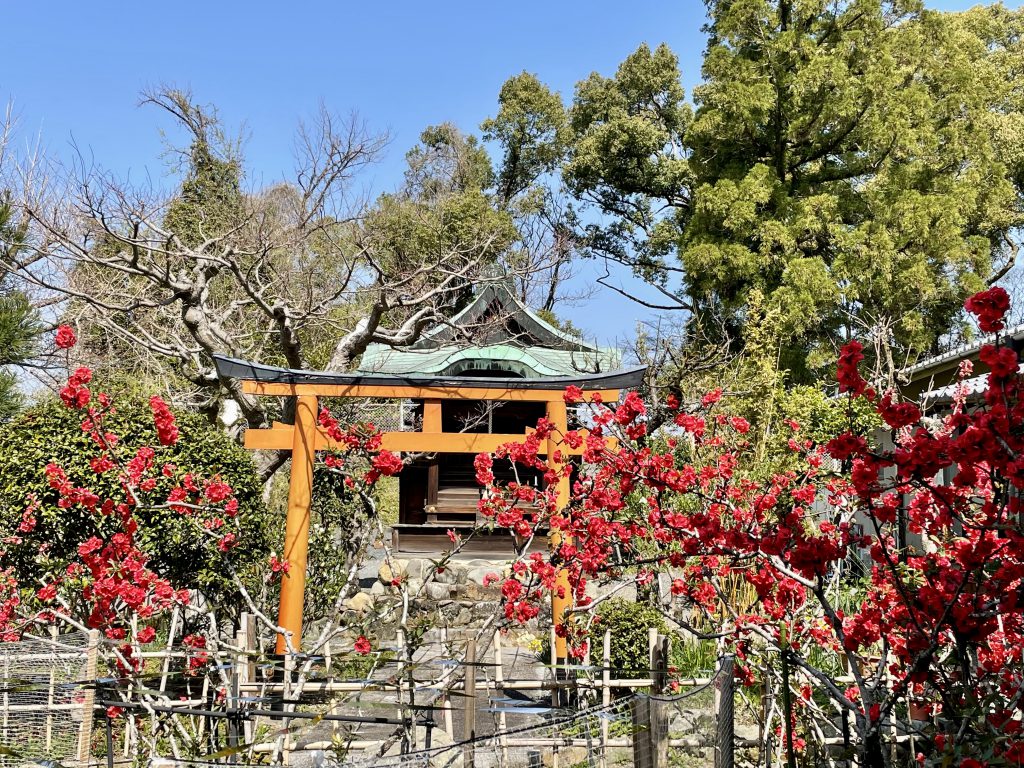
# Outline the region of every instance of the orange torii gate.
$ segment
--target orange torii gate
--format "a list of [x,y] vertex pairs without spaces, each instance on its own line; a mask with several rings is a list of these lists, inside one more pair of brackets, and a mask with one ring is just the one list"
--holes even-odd
[[[525,434],[487,434],[443,431],[441,409],[444,400],[521,401],[545,403],[546,415],[559,434],[565,434],[568,418],[563,392],[570,385],[578,386],[588,397],[598,393],[604,403],[616,402],[622,389],[638,386],[646,368],[640,367],[611,373],[538,379],[341,374],[279,368],[215,355],[218,375],[241,380],[244,393],[260,396],[287,396],[296,398],[294,425],[275,423],[271,429],[249,429],[245,434],[245,447],[258,450],[290,450],[292,455],[284,550],[289,569],[282,581],[278,625],[291,634],[293,647],[300,648],[314,463],[316,451],[341,448],[318,423],[319,399],[331,397],[422,400],[423,404],[422,431],[382,432],[382,448],[395,452],[452,453],[471,454],[494,451],[502,444],[524,440]],[[584,448],[572,449],[553,435],[542,448],[552,468],[559,468],[553,457],[556,450],[563,456],[582,454]],[[572,603],[565,572],[559,577],[566,589],[564,597],[552,596],[552,620],[557,626]],[[558,484],[558,504],[563,507],[569,500],[569,477],[563,477]],[[556,657],[566,658],[566,646],[564,638],[557,638]],[[288,651],[284,634],[278,636],[277,653]],[[557,534],[551,534],[549,545],[556,548],[560,542]]]

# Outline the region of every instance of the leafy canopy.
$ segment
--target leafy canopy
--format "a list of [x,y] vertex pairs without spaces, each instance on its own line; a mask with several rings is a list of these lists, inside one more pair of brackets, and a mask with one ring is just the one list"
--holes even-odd
[[620,262],[663,290],[667,306],[689,310],[706,328],[718,324],[724,338],[746,339],[750,298],[756,291],[777,318],[775,333],[782,346],[781,363],[800,379],[815,375],[842,341],[852,335],[872,337],[893,347],[890,372],[910,357],[933,349],[956,322],[963,298],[999,278],[1012,265],[1024,216],[1024,95],[1020,74],[1024,14],[995,5],[958,13],[927,12],[917,0],[710,0],[702,83],[687,102],[681,83],[677,56],[666,46],[640,46],[610,78],[594,73],[578,84],[569,115],[570,147],[561,171],[569,191],[592,210],[582,231],[591,253]]

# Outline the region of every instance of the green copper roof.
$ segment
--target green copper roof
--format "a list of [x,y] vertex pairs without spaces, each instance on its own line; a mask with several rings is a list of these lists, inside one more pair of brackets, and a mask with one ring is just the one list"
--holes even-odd
[[367,374],[411,374],[463,376],[481,375],[478,371],[497,370],[525,378],[536,378],[613,371],[621,365],[621,356],[617,351],[592,345],[557,328],[523,305],[504,283],[493,283],[484,288],[471,303],[447,323],[427,330],[417,342],[407,348],[396,349],[380,344],[371,344],[363,354],[358,371]]

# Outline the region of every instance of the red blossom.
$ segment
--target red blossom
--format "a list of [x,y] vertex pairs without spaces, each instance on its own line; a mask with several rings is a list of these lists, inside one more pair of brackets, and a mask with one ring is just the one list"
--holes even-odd
[[224,501],[230,498],[233,492],[231,486],[226,483],[218,476],[213,478],[205,483],[203,495],[207,501],[216,504]]
[[569,385],[566,389],[563,395],[563,398],[566,404],[574,404],[583,401],[584,397],[581,388],[575,385]]
[[77,342],[77,338],[74,331],[70,326],[62,324],[57,329],[55,340],[56,346],[61,349],[71,349]]
[[147,626],[140,629],[136,635],[137,642],[144,644],[152,642],[156,636],[156,631],[154,627],[150,626]]
[[169,407],[164,400],[155,394],[149,400],[157,433],[158,439],[161,445],[170,446],[175,445],[179,438],[179,431],[176,425],[175,418]]
[[990,376],[994,378],[992,382],[998,385],[999,381],[1011,378],[1017,374],[1019,362],[1017,353],[1009,347],[1004,346],[984,345],[979,352],[979,358],[981,362],[988,366],[991,370]]
[[865,393],[867,388],[867,382],[862,378],[858,369],[858,364],[864,360],[863,347],[858,341],[854,340],[844,345],[841,351],[837,368],[837,377],[840,392],[848,392],[855,397]]
[[37,595],[38,599],[44,602],[49,602],[55,599],[57,594],[57,582],[51,582],[38,590]]
[[708,408],[721,400],[724,391],[720,388],[717,388],[710,391],[704,395],[701,401],[701,407]]
[[977,316],[979,327],[982,331],[987,333],[1001,331],[1005,326],[1004,318],[1010,307],[1010,299],[1008,293],[1002,288],[997,286],[973,295],[965,301],[964,306],[967,311]]
[[66,385],[61,389],[59,394],[62,401],[68,408],[83,409],[88,405],[91,399],[91,392],[85,385],[91,381],[92,373],[90,369],[81,366],[70,376]]
[[474,467],[476,474],[476,480],[480,485],[485,486],[491,484],[494,480],[494,476],[492,470],[493,464],[493,460],[490,454],[482,453],[476,456],[474,460]]

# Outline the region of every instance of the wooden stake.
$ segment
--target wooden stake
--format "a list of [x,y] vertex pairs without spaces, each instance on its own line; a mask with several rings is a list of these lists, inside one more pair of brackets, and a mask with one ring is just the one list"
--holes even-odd
[[[504,697],[504,679],[501,630],[494,632],[495,691]],[[508,765],[508,738],[505,734],[507,727],[507,717],[503,706],[498,716],[499,742],[501,763],[502,767]]]
[[652,662],[652,677],[654,681],[650,703],[650,747],[653,763],[658,768],[668,768],[669,727],[668,704],[663,698],[668,678],[668,662],[670,655],[670,641],[668,637],[657,635]]
[[[308,551],[308,539],[318,412],[318,399],[314,394],[297,397],[292,449],[290,481],[284,551],[284,555],[289,567],[282,580],[278,625],[291,633],[291,644],[297,651],[301,645],[304,591]],[[285,635],[280,634],[277,641],[276,652],[283,655],[288,649]]]
[[720,659],[716,683],[716,690],[720,693],[716,706],[716,732],[714,760],[715,768],[733,768],[734,762],[734,680],[733,676],[734,660],[733,655],[725,654]]
[[649,734],[650,726],[650,700],[647,696],[637,695],[630,701],[633,749],[633,764],[635,768],[653,768]]
[[[77,752],[77,760],[83,765],[88,765],[90,756],[93,720],[93,712],[96,692],[94,684],[85,687],[82,705],[82,722],[79,729]],[[98,659],[99,639],[100,635],[98,630],[90,630],[88,634],[88,640],[86,662],[84,673],[84,680],[92,682],[98,678]]]

